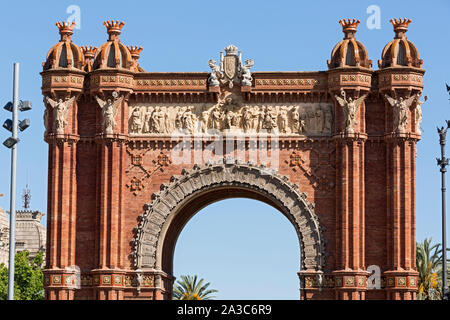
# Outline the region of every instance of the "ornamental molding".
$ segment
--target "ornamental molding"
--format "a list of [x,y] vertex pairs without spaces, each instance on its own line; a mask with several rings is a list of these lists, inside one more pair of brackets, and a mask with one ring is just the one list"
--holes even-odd
[[190,170],[183,169],[181,176],[173,176],[168,183],[162,184],[159,192],[152,194],[153,201],[145,205],[145,211],[139,218],[139,223],[135,230],[135,236],[132,241],[133,247],[132,255],[134,267],[138,269],[161,269],[163,244],[165,235],[162,230],[166,230],[186,202],[205,192],[224,186],[241,188],[261,194],[271,200],[281,208],[283,214],[289,219],[296,229],[299,239],[301,251],[302,270],[322,270],[325,264],[325,246],[326,240],[323,235],[323,229],[314,210],[315,205],[307,200],[307,194],[299,191],[297,185],[290,182],[288,177],[273,173],[263,166],[257,166],[251,163],[242,163],[233,159],[227,159],[214,164],[196,165]]

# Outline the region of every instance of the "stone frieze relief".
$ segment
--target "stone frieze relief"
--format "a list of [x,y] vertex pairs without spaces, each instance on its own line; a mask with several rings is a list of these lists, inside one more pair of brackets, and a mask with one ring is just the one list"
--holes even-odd
[[329,103],[304,103],[284,104],[280,103],[262,104],[254,104],[236,103],[231,99],[225,99],[216,104],[210,103],[172,104],[162,103],[137,103],[129,105],[129,113],[128,126],[130,135],[143,136],[155,136],[181,134],[224,133],[265,133],[283,135],[328,135],[332,134],[333,116],[333,105]]

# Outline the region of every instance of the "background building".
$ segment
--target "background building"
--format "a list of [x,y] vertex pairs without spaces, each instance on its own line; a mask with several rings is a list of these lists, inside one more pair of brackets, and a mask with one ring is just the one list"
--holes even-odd
[[[30,252],[30,259],[34,258],[39,251],[44,251],[44,257],[45,259],[46,228],[41,223],[41,219],[45,214],[36,210],[30,210],[29,208],[31,196],[30,191],[27,186],[22,196],[23,200],[23,210],[16,210],[16,252],[26,250]],[[4,210],[0,207],[0,263],[8,264],[9,258],[9,217]]]
[[4,210],[0,207],[0,264],[3,263],[7,264],[8,263],[9,233],[9,220],[7,215]]

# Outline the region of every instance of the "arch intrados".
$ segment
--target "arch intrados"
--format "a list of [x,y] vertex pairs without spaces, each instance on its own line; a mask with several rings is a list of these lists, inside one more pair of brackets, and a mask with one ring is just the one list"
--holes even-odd
[[[141,216],[133,241],[134,250],[132,255],[136,269],[147,269],[171,273],[174,247],[179,234],[186,223],[195,213],[205,206],[221,199],[240,196],[257,199],[275,207],[291,221],[298,235],[301,253],[301,269],[308,270],[323,270],[325,254],[324,247],[326,241],[322,235],[322,229],[314,209],[314,204],[307,201],[305,193],[299,192],[297,185],[290,183],[288,177],[268,172],[264,167],[248,163],[235,162],[226,163],[195,165],[192,170],[183,170],[181,176],[173,176],[168,184],[161,184],[161,190],[153,195],[153,201],[146,205],[145,211]],[[165,239],[169,232],[174,234],[171,238]],[[224,190],[231,191],[225,194]]]
[[[176,244],[181,233],[188,222],[201,210],[212,204],[223,200],[241,198],[256,200],[265,203],[278,211],[289,220],[297,234],[297,238],[300,239],[299,231],[296,227],[290,216],[277,200],[262,192],[253,189],[240,186],[217,186],[211,190],[200,192],[185,200],[164,227],[161,232],[161,238],[164,239],[162,244],[160,244],[159,252],[162,252],[161,261],[157,261],[157,266],[161,268],[165,273],[173,274],[173,261]],[[298,242],[301,250],[301,241]]]

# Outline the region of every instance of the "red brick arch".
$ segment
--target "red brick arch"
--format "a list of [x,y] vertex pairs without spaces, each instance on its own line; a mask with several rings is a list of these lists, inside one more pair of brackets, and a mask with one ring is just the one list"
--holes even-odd
[[196,165],[192,170],[184,170],[181,176],[173,177],[170,183],[161,185],[161,191],[154,195],[151,203],[146,205],[146,212],[141,216],[134,241],[134,258],[135,267],[142,270],[149,269],[162,271],[168,275],[172,275],[172,268],[173,254],[177,238],[184,226],[191,217],[202,208],[214,202],[228,198],[245,197],[262,201],[274,207],[286,216],[293,225],[299,238],[302,260],[301,269],[309,271],[321,271],[324,265],[325,253],[325,240],[313,205],[306,200],[306,194],[299,192],[297,186],[289,182],[288,178],[277,175],[269,175],[264,167],[259,167],[249,164],[237,163],[233,162],[229,163],[210,164],[201,166]]
[[[67,67],[59,63],[64,57],[57,51],[46,60],[42,74],[42,92],[45,97],[44,138],[49,147],[46,269],[44,275],[46,299],[162,299],[171,297],[173,251],[177,238],[186,222],[201,208],[215,201],[232,197],[246,197],[264,201],[281,211],[296,228],[302,252],[301,281],[301,299],[414,299],[417,293],[418,275],[415,263],[415,210],[416,143],[421,139],[420,125],[424,69],[416,47],[404,36],[411,20],[404,19],[392,20],[396,37],[386,45],[376,71],[364,46],[356,40],[355,34],[359,20],[341,20],[345,38],[336,47],[325,71],[252,71],[253,59],[243,60],[237,47],[228,45],[218,61],[209,59],[210,72],[145,72],[138,61],[142,47],[122,47],[126,63],[107,66],[105,46],[83,48],[84,58]],[[387,53],[399,38],[413,48],[408,65],[396,65]],[[124,23],[106,22],[109,44],[119,45],[119,35]],[[249,163],[265,164],[269,152],[276,155],[278,175],[264,174],[266,169]],[[245,135],[227,136],[225,144],[211,151],[216,141],[210,130],[216,130],[224,136],[239,131]],[[73,25],[58,24],[62,43],[71,43]],[[187,162],[176,160],[179,144],[193,146]],[[81,274],[81,288],[73,288],[71,266],[79,266]],[[205,163],[214,155],[241,159],[245,162]],[[380,270],[378,288],[369,284],[372,265]],[[348,41],[355,41],[353,59],[345,60]],[[268,133],[272,145],[254,137]],[[179,137],[178,131],[186,133],[187,137]],[[200,151],[201,159],[196,158],[195,150]],[[254,151],[263,151],[256,159]]]

